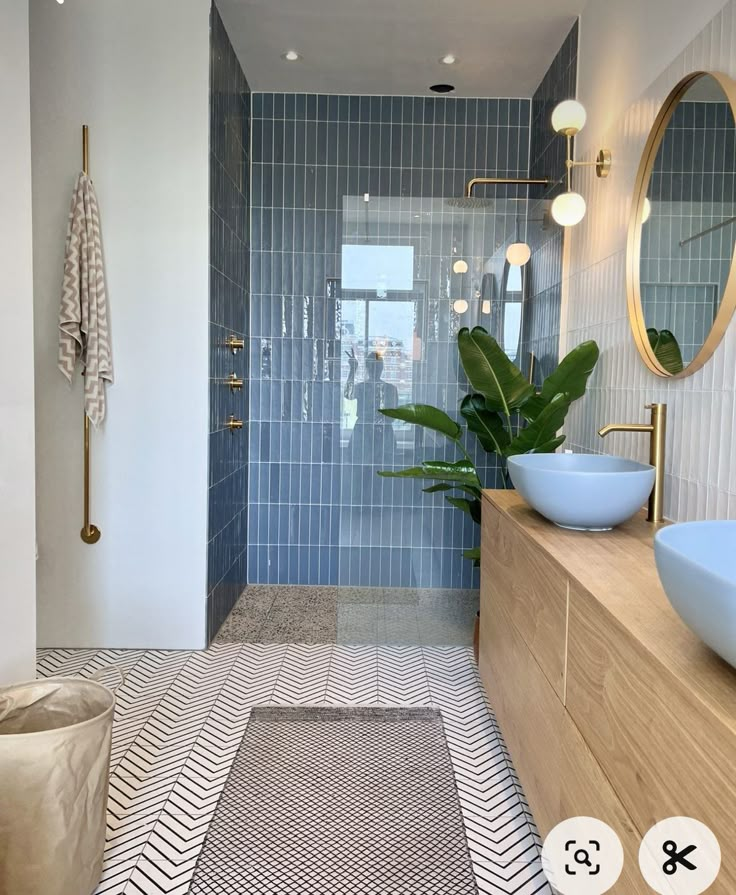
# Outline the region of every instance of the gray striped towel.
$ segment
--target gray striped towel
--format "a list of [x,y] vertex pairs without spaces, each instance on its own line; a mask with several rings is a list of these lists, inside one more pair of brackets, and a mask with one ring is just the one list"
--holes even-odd
[[113,383],[112,353],[107,314],[107,299],[98,207],[92,180],[81,172],[76,183],[69,215],[59,322],[59,342],[58,367],[70,383],[75,369],[80,362],[85,376],[85,412],[96,427],[104,420],[106,407],[105,392],[106,383]]

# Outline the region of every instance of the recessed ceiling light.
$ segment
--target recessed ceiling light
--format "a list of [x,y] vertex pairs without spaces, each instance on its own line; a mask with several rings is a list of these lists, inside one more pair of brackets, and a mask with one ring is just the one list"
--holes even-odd
[[430,90],[436,93],[442,94],[446,94],[454,91],[455,89],[454,85],[446,84],[437,84],[430,86]]
[[288,50],[280,57],[286,61],[292,62],[300,60],[301,58],[300,54],[294,50]]
[[455,55],[450,53],[445,55],[439,59],[439,62],[446,65],[450,65],[457,64],[459,60]]

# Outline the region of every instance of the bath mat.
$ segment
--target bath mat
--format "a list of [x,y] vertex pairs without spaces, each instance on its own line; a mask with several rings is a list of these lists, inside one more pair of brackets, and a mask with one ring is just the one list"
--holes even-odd
[[425,708],[307,707],[255,707],[221,796],[198,860],[190,892],[194,895],[353,895],[477,895],[449,753],[439,711]]

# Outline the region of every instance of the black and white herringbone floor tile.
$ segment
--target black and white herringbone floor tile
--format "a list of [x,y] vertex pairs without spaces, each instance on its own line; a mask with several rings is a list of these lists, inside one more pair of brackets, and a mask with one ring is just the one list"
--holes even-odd
[[[471,651],[464,647],[431,647],[252,644],[220,644],[202,652],[188,652],[56,649],[39,651],[38,672],[41,676],[90,675],[111,664],[122,668],[127,678],[118,691],[115,712],[105,870],[96,895],[187,895],[207,830],[247,725],[251,707],[271,705],[436,705],[441,711],[479,895],[551,895],[539,863],[539,838],[502,738],[481,687]],[[283,888],[272,895],[291,895],[293,888]]]

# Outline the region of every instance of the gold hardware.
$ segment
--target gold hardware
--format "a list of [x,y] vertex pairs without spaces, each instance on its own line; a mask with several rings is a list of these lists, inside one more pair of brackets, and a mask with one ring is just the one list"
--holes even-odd
[[529,384],[534,384],[534,378],[535,367],[536,357],[533,351],[528,352],[529,356],[529,360],[528,379]]
[[237,419],[231,414],[228,420],[225,425],[231,430],[231,432],[242,429],[244,424],[242,419]]
[[595,167],[597,176],[604,179],[609,176],[612,165],[612,154],[610,150],[606,149],[599,150],[596,159],[592,161],[583,162],[574,160],[572,156],[572,135],[566,134],[567,153],[566,154],[566,175],[567,191],[572,192],[572,169],[579,167]]
[[641,159],[635,183],[628,228],[626,270],[626,277],[629,320],[636,346],[643,361],[650,371],[661,377],[679,379],[690,375],[702,368],[711,357],[721,341],[736,309],[736,265],[731,264],[730,271],[716,316],[707,338],[693,359],[682,371],[675,373],[668,371],[656,357],[648,335],[641,297],[640,261],[643,224],[645,220],[644,209],[650,179],[655,163],[657,154],[669,123],[684,95],[696,81],[706,76],[713,78],[719,85],[728,100],[732,112],[736,117],[736,81],[721,72],[696,71],[683,78],[673,89],[665,100],[650,131]]
[[656,403],[645,406],[650,412],[650,424],[609,424],[602,427],[598,432],[599,436],[603,438],[611,432],[642,432],[650,434],[649,462],[655,469],[655,483],[649,499],[647,520],[658,524],[663,521],[664,477],[665,446],[667,405],[662,403]]
[[225,346],[231,350],[234,354],[238,351],[244,349],[244,339],[238,338],[234,335],[231,334],[225,341]]
[[[83,482],[83,511],[84,523],[80,533],[81,539],[87,544],[93,544],[100,540],[101,534],[99,528],[90,522],[90,420],[84,410],[84,441]],[[88,125],[82,125],[82,170],[85,175],[89,175],[89,140]]]
[[472,198],[474,188],[478,185],[542,185],[547,186],[551,182],[549,178],[534,179],[524,178],[505,178],[483,177],[476,177],[469,180],[466,185],[465,192],[465,198]]
[[243,379],[237,378],[236,372],[232,372],[229,377],[224,382],[229,385],[232,391],[241,390],[243,387],[244,383]]

